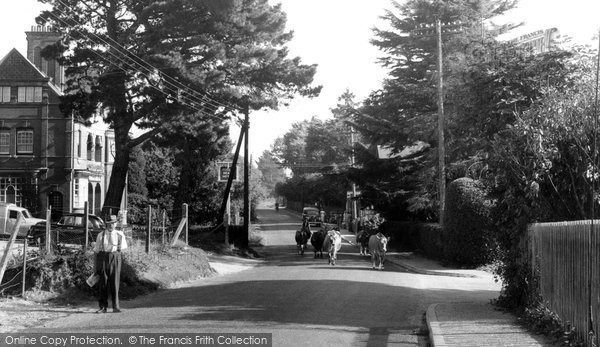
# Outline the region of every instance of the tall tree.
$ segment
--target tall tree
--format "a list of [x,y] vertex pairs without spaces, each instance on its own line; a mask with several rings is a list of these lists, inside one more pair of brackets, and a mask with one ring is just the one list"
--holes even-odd
[[[372,143],[389,146],[397,152],[417,141],[424,141],[433,147],[437,147],[437,79],[438,75],[437,60],[436,37],[433,25],[438,18],[443,23],[463,23],[459,31],[446,31],[442,33],[445,86],[444,93],[448,119],[461,116],[454,106],[471,100],[451,99],[450,91],[456,86],[463,85],[466,74],[455,73],[457,70],[463,72],[466,66],[479,61],[488,61],[492,59],[488,54],[480,54],[487,51],[487,47],[495,45],[494,36],[501,31],[502,27],[489,28],[485,23],[490,19],[503,13],[515,6],[516,1],[510,0],[501,1],[481,0],[434,1],[411,0],[401,3],[396,2],[393,10],[388,11],[384,17],[389,24],[389,28],[374,30],[375,37],[371,42],[385,54],[380,60],[383,66],[389,69],[389,77],[384,81],[380,90],[372,92],[359,112],[355,113],[354,120],[356,128]],[[434,203],[423,201],[435,196],[436,184],[430,184],[431,169],[436,167],[437,157],[435,151],[430,151],[426,157],[428,164],[422,165],[421,170],[413,172],[428,190],[422,190],[414,200],[418,206],[432,207]]]
[[[100,109],[104,120],[115,130],[116,154],[105,206],[120,206],[131,149],[157,133],[176,116],[195,113],[206,121],[224,122],[224,115],[232,109],[248,106],[256,109],[264,107],[276,108],[281,101],[299,93],[310,96],[317,94],[320,88],[311,86],[316,67],[301,64],[300,58],[289,59],[286,45],[293,35],[285,30],[286,17],[279,5],[272,6],[265,0],[174,0],[170,1],[148,0],[39,0],[52,6],[38,17],[39,22],[53,25],[64,33],[64,40],[45,50],[45,55],[55,57],[65,66],[68,79],[67,92],[63,100],[63,111],[87,119]],[[129,136],[134,124],[149,131],[135,138]]]
[[257,162],[257,167],[261,173],[261,177],[260,179],[262,184],[267,191],[269,195],[274,195],[275,191],[275,186],[279,183],[285,181],[285,171],[280,165],[277,160],[274,156],[271,151],[265,150],[259,158]]

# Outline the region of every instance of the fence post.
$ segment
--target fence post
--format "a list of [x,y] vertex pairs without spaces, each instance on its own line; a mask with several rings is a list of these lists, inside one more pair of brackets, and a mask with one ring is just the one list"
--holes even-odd
[[22,297],[24,298],[26,297],[25,293],[26,289],[26,275],[27,255],[27,245],[28,241],[27,237],[24,238],[23,247],[23,267],[22,286]]
[[[51,254],[51,227],[50,229],[51,223],[51,207],[50,205],[46,212],[46,225],[45,250],[46,254]],[[58,233],[57,236],[58,238]]]
[[149,253],[150,243],[150,239],[152,224],[152,206],[148,205],[147,227],[146,240],[145,252],[148,253]]
[[224,245],[228,248],[230,247],[229,240],[229,226],[231,223],[231,193],[229,193],[227,201],[225,218],[224,219],[225,239]]
[[89,242],[88,231],[88,213],[89,215],[88,208],[88,201],[85,201],[84,204],[84,222],[83,220],[84,225],[85,241],[84,240],[83,250],[85,250],[86,249]]
[[188,244],[188,232],[189,222],[188,209],[188,205],[189,204],[185,203],[183,205],[184,210],[185,226],[185,241],[186,247]]
[[162,211],[162,243],[164,246],[165,242],[165,236],[166,226],[165,228],[166,220],[166,211],[164,208]]
[[23,222],[23,218],[20,214],[17,219],[16,223],[9,239],[5,247],[5,250],[1,261],[0,262],[0,284],[2,281],[3,277],[8,261],[9,255],[11,252],[12,245],[13,245],[17,235],[22,222]]

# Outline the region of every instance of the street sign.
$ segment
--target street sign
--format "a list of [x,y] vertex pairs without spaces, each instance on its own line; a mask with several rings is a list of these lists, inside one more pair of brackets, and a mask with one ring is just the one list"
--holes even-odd
[[218,181],[221,182],[227,182],[231,173],[233,176],[233,180],[237,182],[237,167],[232,169],[231,164],[233,163],[231,162],[219,162],[218,164],[217,162],[218,176]]
[[[353,196],[353,192],[351,191],[347,191],[347,198],[352,198]],[[361,191],[356,191],[356,197],[359,197],[361,195]]]

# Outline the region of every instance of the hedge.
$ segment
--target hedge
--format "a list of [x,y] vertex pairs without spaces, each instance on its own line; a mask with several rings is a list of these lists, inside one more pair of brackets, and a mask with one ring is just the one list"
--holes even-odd
[[452,181],[448,186],[446,194],[444,221],[444,241],[446,245],[446,259],[465,265],[473,266],[485,264],[493,259],[494,244],[489,225],[489,220],[491,204],[487,198],[483,183],[466,177]]
[[442,259],[444,255],[443,242],[442,243],[443,236],[442,229],[439,224],[433,223],[423,223],[411,221],[386,221],[380,228],[384,234],[391,237],[390,248],[401,251],[418,251],[428,257],[436,259]]

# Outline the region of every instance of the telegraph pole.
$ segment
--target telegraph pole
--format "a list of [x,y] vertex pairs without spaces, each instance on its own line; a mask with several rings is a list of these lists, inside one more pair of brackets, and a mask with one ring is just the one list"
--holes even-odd
[[[590,346],[595,346],[596,333],[594,328],[594,319],[592,291],[593,265],[594,264],[593,260],[594,230],[595,206],[595,179],[596,181],[595,173],[593,173],[591,179],[592,188],[591,191],[591,207],[590,216],[591,220],[589,232],[587,249],[588,253],[588,262],[587,287],[588,295],[587,299],[588,303],[588,335],[590,340],[589,343]],[[598,117],[598,97],[600,66],[600,31],[599,33],[599,47],[597,59],[596,74],[595,96],[594,111],[593,142],[592,168],[597,168],[597,139]],[[598,297],[595,301],[598,302]]]
[[249,135],[249,102],[247,99],[245,107],[245,114],[244,123],[245,127],[244,146],[244,212],[244,216],[243,233],[241,243],[242,248],[248,248],[249,244],[249,230],[250,212],[249,189],[249,179],[250,175],[249,170],[249,143],[248,139]]
[[444,119],[443,96],[443,74],[442,47],[441,24],[439,17],[436,17],[435,23],[437,43],[438,91],[438,98],[437,102],[438,106],[438,154],[439,202],[439,223],[442,227],[444,224],[445,198],[446,183],[445,180],[445,151],[444,128],[445,119]]
[[[437,89],[437,99],[438,117],[437,121],[438,143],[438,187],[439,209],[439,225],[444,226],[445,197],[446,186],[445,175],[445,140],[444,133],[445,121],[443,99],[443,64],[442,41],[442,30],[446,28],[451,32],[459,32],[462,24],[460,21],[441,24],[440,16],[436,16],[434,25],[435,29],[435,34],[437,46],[437,68],[438,72]],[[421,27],[413,31],[416,32],[425,31],[419,35],[429,36],[431,33],[431,25],[421,25]]]
[[[352,198],[351,202],[352,210],[352,221],[351,225],[353,234],[358,232],[358,227],[357,220],[358,216],[357,209],[357,195],[356,184],[353,180],[352,185]],[[355,156],[354,147],[355,141],[354,132],[354,128],[355,127],[351,126],[351,144],[352,148],[351,157],[351,167],[354,167],[355,163]],[[357,226],[356,228],[353,226]]]

